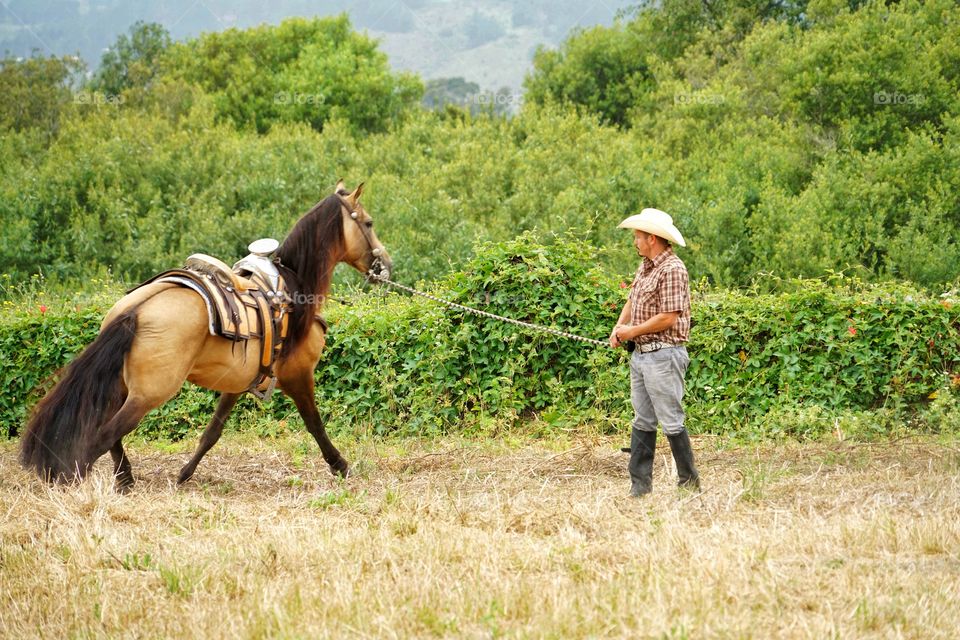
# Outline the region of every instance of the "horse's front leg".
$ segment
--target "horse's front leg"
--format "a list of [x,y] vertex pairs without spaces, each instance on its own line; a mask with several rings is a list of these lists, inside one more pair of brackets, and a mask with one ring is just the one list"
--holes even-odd
[[282,389],[294,402],[308,430],[316,440],[324,458],[333,473],[341,477],[347,477],[349,473],[349,465],[342,455],[329,439],[315,402],[313,371],[311,370],[291,379],[281,380]]
[[224,424],[241,394],[222,393],[217,408],[210,422],[201,436],[200,442],[194,455],[188,463],[182,468],[178,477],[177,484],[182,484],[191,478],[204,455],[215,445],[221,436]]

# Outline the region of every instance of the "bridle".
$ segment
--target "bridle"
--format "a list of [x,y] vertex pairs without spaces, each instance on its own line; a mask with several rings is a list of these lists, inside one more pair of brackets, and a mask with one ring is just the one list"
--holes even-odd
[[373,280],[379,282],[388,279],[390,275],[390,271],[384,264],[381,258],[382,252],[380,248],[375,246],[366,226],[360,222],[358,213],[355,209],[351,209],[341,196],[341,203],[344,209],[349,213],[349,217],[356,223],[361,234],[368,245],[368,249],[373,258],[371,262],[370,267],[366,275],[367,281]]

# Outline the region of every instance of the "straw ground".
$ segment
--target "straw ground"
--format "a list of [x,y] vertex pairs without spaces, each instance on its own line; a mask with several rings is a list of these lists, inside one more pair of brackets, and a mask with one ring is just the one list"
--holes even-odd
[[256,638],[261,637],[544,637],[790,638],[863,637],[947,638],[960,636],[960,454],[956,440],[915,439],[871,444],[842,442],[726,447],[713,438],[694,439],[706,490],[699,495],[676,491],[666,447],[658,451],[654,494],[643,501],[626,498],[625,456],[615,450],[622,438],[387,440],[340,441],[355,464],[355,475],[343,482],[333,478],[308,438],[296,433],[266,440],[233,434],[207,457],[193,482],[177,490],[172,484],[191,444],[132,444],[131,455],[140,481],[130,496],[113,493],[107,467],[101,466],[80,486],[50,489],[17,468],[14,443],[0,444],[0,636],[15,638],[88,637]]

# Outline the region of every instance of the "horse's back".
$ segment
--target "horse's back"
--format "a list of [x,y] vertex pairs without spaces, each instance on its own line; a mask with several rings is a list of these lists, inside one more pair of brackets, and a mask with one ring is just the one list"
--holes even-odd
[[108,311],[101,325],[101,331],[113,321],[117,317],[127,310],[137,307],[149,299],[166,290],[177,287],[178,286],[172,283],[155,282],[150,284],[139,287],[127,294],[115,303],[112,308]]

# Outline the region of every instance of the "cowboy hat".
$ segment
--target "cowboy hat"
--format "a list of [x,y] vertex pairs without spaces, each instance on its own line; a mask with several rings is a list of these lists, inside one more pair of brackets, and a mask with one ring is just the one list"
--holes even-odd
[[638,214],[628,217],[621,222],[617,227],[639,230],[661,237],[685,248],[685,242],[679,230],[675,227],[671,216],[664,212],[653,208],[645,208]]

